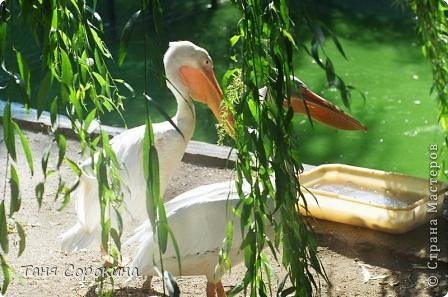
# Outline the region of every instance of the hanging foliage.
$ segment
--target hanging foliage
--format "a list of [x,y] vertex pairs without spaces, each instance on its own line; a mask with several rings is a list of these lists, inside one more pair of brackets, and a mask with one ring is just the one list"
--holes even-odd
[[[293,24],[290,18],[288,2],[284,0],[271,1],[249,0],[248,1],[233,1],[241,11],[242,17],[239,22],[238,34],[231,38],[231,44],[235,47],[237,68],[227,72],[225,79],[229,85],[226,95],[229,107],[235,115],[236,124],[235,135],[238,158],[236,167],[237,175],[237,187],[241,200],[237,211],[241,219],[241,231],[245,236],[241,247],[244,257],[247,270],[241,285],[235,288],[234,294],[242,290],[252,296],[268,296],[271,290],[271,268],[263,248],[269,247],[275,258],[279,257],[280,247],[283,255],[279,260],[288,273],[287,278],[292,286],[287,288],[284,281],[279,286],[278,296],[292,293],[296,296],[309,296],[318,286],[312,271],[321,276],[326,277],[317,256],[317,246],[309,226],[296,210],[306,205],[297,176],[303,170],[297,149],[293,147],[293,110],[284,107],[284,103],[290,96],[294,81],[293,55],[298,49],[294,39]],[[266,86],[268,91],[265,99],[260,97],[259,89]],[[246,182],[252,190],[247,194],[242,190]],[[269,230],[276,230],[273,236]]]
[[431,64],[433,77],[433,85],[430,93],[434,93],[439,104],[440,113],[439,114],[439,123],[445,135],[445,145],[440,156],[443,167],[440,172],[446,180],[448,177],[448,88],[447,88],[448,74],[448,2],[440,0],[427,0],[423,1],[414,0],[409,3],[416,16],[418,31],[423,44],[422,49],[424,55]]
[[[112,57],[101,37],[103,33],[103,25],[100,16],[95,12],[96,1],[20,1],[0,0],[0,60],[2,76],[6,79],[0,83],[0,94],[2,98],[8,100],[2,116],[2,123],[7,156],[5,171],[5,178],[9,176],[10,188],[9,211],[5,207],[7,191],[5,186],[1,199],[0,214],[0,253],[3,283],[0,292],[5,293],[10,281],[10,268],[7,263],[8,243],[9,234],[13,232],[19,236],[19,256],[23,253],[25,246],[25,231],[15,217],[21,206],[19,173],[16,168],[17,150],[15,141],[18,135],[31,175],[35,170],[33,156],[26,137],[14,119],[9,100],[17,100],[14,96],[19,95],[26,108],[29,108],[32,97],[39,117],[45,108],[50,111],[53,141],[58,148],[57,163],[54,169],[50,167],[49,162],[52,143],[42,154],[41,164],[44,180],[38,183],[35,190],[38,206],[42,205],[45,189],[45,183],[50,176],[58,175],[59,183],[56,198],[62,195],[61,210],[70,202],[70,193],[76,188],[76,184],[70,184],[63,180],[58,170],[64,162],[77,176],[82,172],[74,161],[68,159],[65,155],[67,148],[66,139],[58,130],[57,113],[65,112],[72,124],[74,133],[79,137],[84,153],[91,156],[98,151],[97,175],[101,194],[99,198],[102,212],[101,220],[103,227],[103,242],[106,248],[110,246],[112,237],[113,246],[109,251],[115,258],[119,258],[119,249],[120,243],[116,235],[122,233],[110,226],[110,212],[120,204],[119,183],[116,177],[118,168],[113,152],[108,145],[108,137],[105,133],[95,136],[88,132],[89,127],[94,118],[98,119],[103,112],[114,110],[121,111],[123,97],[120,93],[119,86],[130,87],[122,80],[113,78],[108,68]],[[20,29],[31,36],[29,46],[41,52],[41,67],[39,76],[32,76],[27,60],[19,44],[16,31]]]

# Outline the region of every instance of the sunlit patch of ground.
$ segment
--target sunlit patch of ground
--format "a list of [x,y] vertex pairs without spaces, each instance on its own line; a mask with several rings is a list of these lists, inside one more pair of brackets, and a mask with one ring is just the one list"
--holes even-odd
[[[448,292],[446,255],[442,258],[438,269],[433,272],[440,280],[439,286],[432,290],[428,289],[427,281],[430,271],[426,268],[427,230],[425,226],[410,234],[399,236],[394,236],[330,222],[313,221],[317,234],[320,256],[333,285],[331,289],[323,281],[320,296],[442,296]],[[8,258],[14,269],[13,280],[7,296],[27,297],[46,296],[97,296],[93,273],[87,274],[90,267],[94,270],[101,266],[98,247],[66,255],[59,250],[57,236],[72,225],[75,219],[75,215],[72,204],[62,212],[57,211],[53,199],[56,188],[56,179],[50,179],[46,187],[46,191],[43,207],[39,211],[34,194],[34,185],[42,179],[38,169],[35,177],[31,178],[27,175],[27,169],[24,157],[19,149],[19,170],[23,201],[19,216],[27,234],[27,247],[21,258],[16,258],[17,246],[13,246]],[[194,187],[227,179],[233,174],[230,170],[207,168],[183,163],[168,189],[167,196],[172,197]],[[156,277],[153,282],[154,291],[144,288],[144,278],[133,281],[125,287],[117,286],[117,296],[159,296],[162,291],[161,280]],[[206,279],[200,276],[180,278],[178,280],[183,296],[204,296]],[[45,134],[27,132],[35,158],[37,167],[41,155],[50,140]],[[241,280],[245,268],[239,264],[223,279],[224,289],[229,290]],[[78,153],[79,146],[76,142],[68,140],[68,155],[75,160],[79,158]],[[0,154],[0,181],[4,182],[5,149]],[[273,269],[280,275],[284,273],[271,257]],[[447,225],[441,222],[441,237]],[[116,282],[121,285],[125,277],[118,277]],[[62,169],[63,175],[69,177],[68,170]],[[440,247],[448,246],[441,238]],[[52,155],[57,157],[57,151],[53,150]],[[370,279],[366,279],[366,275],[370,275]]]

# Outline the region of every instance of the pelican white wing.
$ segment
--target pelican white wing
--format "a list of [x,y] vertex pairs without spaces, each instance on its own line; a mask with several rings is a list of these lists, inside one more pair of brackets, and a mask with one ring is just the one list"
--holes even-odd
[[[234,215],[232,210],[238,202],[239,198],[234,185],[234,181],[228,181],[199,187],[184,193],[166,203],[168,221],[178,243],[181,260],[181,271],[179,271],[178,262],[173,244],[170,240],[167,251],[163,256],[164,269],[175,275],[206,275],[209,282],[216,283],[225,271],[217,266],[219,253],[226,235],[226,227],[229,220],[234,222],[238,227],[238,220]],[[158,245],[154,240],[151,224],[147,221],[139,228],[137,232],[126,244],[137,242],[139,246],[137,254],[131,265],[131,269],[137,268],[139,275],[157,275],[156,267],[160,269]],[[242,240],[240,232],[234,231],[233,248],[230,254],[233,265],[241,262],[242,256],[238,250]],[[250,191],[246,186],[245,190]]]
[[[223,96],[214,76],[211,59],[205,50],[187,41],[171,43],[164,57],[164,61],[168,87],[173,93],[177,101],[178,107],[177,113],[171,120],[176,125],[177,129],[168,121],[153,125],[155,144],[159,158],[160,190],[162,197],[166,187],[176,169],[180,163],[187,145],[193,134],[195,123],[195,113],[192,98],[207,104],[216,116],[220,118],[220,107]],[[146,183],[143,172],[143,142],[145,130],[144,125],[126,131],[115,137],[110,143],[120,165],[121,188],[124,202],[122,215],[125,219],[130,217],[139,221],[146,219]],[[97,179],[92,169],[94,160],[89,159],[81,164],[82,174],[79,181],[79,185],[73,195],[76,204],[77,218],[77,223],[60,237],[63,250],[72,251],[87,247],[93,241],[99,238],[100,222],[100,212]]]

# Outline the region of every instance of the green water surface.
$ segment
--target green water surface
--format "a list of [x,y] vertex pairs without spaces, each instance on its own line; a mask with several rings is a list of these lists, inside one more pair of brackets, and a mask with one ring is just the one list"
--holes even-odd
[[[298,145],[302,153],[302,162],[310,164],[341,163],[399,172],[422,177],[428,177],[428,148],[430,144],[441,144],[442,135],[437,125],[437,105],[435,99],[430,97],[431,77],[430,67],[422,56],[412,17],[410,13],[391,6],[390,1],[346,1],[335,3],[324,1],[321,10],[323,21],[330,26],[338,36],[347,55],[347,60],[342,57],[329,39],[324,50],[331,57],[337,72],[345,81],[365,94],[366,101],[356,92],[352,95],[350,112],[370,129],[365,133],[339,131],[317,124],[312,128],[305,117],[297,117]],[[167,8],[163,40],[159,41],[165,50],[168,40],[189,40],[207,49],[214,60],[216,74],[219,82],[230,63],[231,50],[228,40],[235,32],[240,13],[229,3],[222,4],[215,10],[205,8],[206,1],[172,1],[172,7]],[[113,67],[113,72],[130,83],[138,95],[144,91],[143,56],[143,32],[152,23],[148,17],[139,23],[134,33],[126,62],[121,68]],[[327,87],[324,72],[301,50],[296,61],[296,73],[312,89],[339,106],[343,105],[338,92]],[[150,82],[146,87],[150,95],[171,115],[175,114],[176,104],[173,96],[158,78],[157,67],[151,67]],[[194,139],[213,143],[217,140],[214,117],[205,106],[196,103],[197,121]],[[141,96],[126,99],[124,115],[128,127],[144,124],[145,119],[145,102]],[[126,1],[115,1],[116,37],[130,15],[138,8]],[[117,114],[111,113],[104,116],[102,120],[106,125],[124,126]],[[108,43],[113,53],[117,53],[118,38],[114,39],[108,24]],[[163,117],[155,110],[151,110],[153,122],[162,121]],[[107,16],[111,12],[105,7],[103,13],[107,24]],[[149,47],[151,51],[153,41],[150,36]]]
[[[303,155],[303,162],[312,164],[333,163],[342,163],[378,169],[394,171],[424,177],[428,176],[428,145],[441,143],[442,136],[437,124],[437,106],[434,98],[430,97],[431,77],[430,67],[422,56],[411,14],[391,6],[389,2],[367,1],[348,1],[341,5],[329,4],[330,8],[324,11],[325,22],[331,27],[340,39],[348,58],[347,60],[340,55],[331,40],[327,41],[325,50],[332,59],[337,71],[347,83],[352,85],[365,94],[366,101],[359,94],[353,93],[350,113],[370,128],[367,133],[339,131],[317,124],[312,127],[304,117],[300,117],[296,120],[298,129],[298,143]],[[216,12],[204,11],[199,15],[174,21],[166,30],[170,40],[188,39],[208,49],[214,60],[218,80],[220,80],[227,67],[230,53],[228,39],[233,33],[240,14],[230,5],[222,5]],[[339,106],[343,105],[338,92],[327,87],[324,73],[313,60],[302,52],[296,62],[298,75],[314,90]],[[198,118],[194,139],[216,143],[215,121],[208,109],[196,103]],[[131,100],[126,106],[125,116],[130,126],[141,124],[144,120],[143,101]],[[174,113],[176,107],[173,99],[167,90],[153,87],[152,94]],[[141,80],[135,71],[140,62],[129,62],[121,72],[126,79],[136,75],[131,81]],[[107,123],[117,124],[116,118],[106,118]],[[141,48],[141,42],[136,41],[135,48]],[[153,117],[161,119],[155,112]]]
[[[368,133],[359,133],[339,131],[317,125],[311,130],[306,120],[299,121],[301,144],[304,162],[314,164],[337,162],[378,169],[394,171],[422,177],[428,177],[428,158],[429,144],[442,144],[442,135],[437,123],[437,105],[435,99],[428,94],[432,84],[430,67],[422,57],[411,16],[403,13],[398,9],[385,9],[385,3],[369,6],[369,2],[358,1],[363,3],[367,6],[356,11],[334,10],[331,16],[331,20],[349,59],[341,58],[332,42],[328,42],[327,51],[332,58],[337,70],[347,83],[355,86],[366,95],[366,101],[354,94],[350,113],[368,126]],[[325,77],[317,65],[312,62],[310,58],[304,58],[298,65],[297,69],[300,77],[321,94],[341,106],[342,102],[335,91],[325,89]]]

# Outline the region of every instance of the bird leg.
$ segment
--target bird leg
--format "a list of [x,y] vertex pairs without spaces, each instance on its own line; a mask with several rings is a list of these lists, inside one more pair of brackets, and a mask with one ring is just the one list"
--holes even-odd
[[227,297],[226,293],[224,289],[221,281],[219,281],[216,285],[216,287],[217,297]]
[[147,277],[142,287],[146,289],[151,289],[151,284],[153,276],[147,276]]
[[214,283],[208,282],[207,281],[206,293],[206,297],[216,297],[216,285]]

